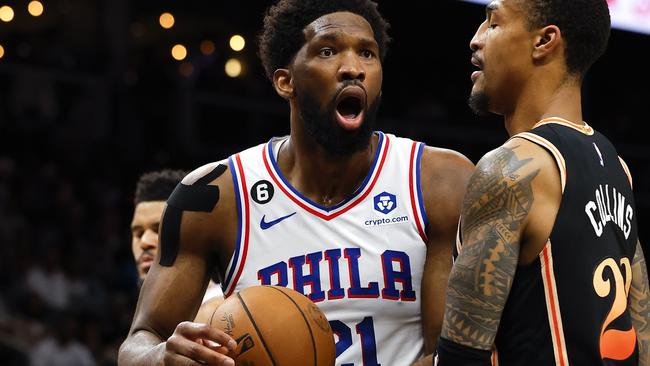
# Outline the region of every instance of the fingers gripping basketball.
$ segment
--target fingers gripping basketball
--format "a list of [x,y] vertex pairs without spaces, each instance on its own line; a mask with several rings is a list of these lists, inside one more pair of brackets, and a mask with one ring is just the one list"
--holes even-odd
[[223,304],[212,310],[211,315],[205,322],[229,334],[237,341],[237,348],[230,354],[236,361],[236,365],[275,366],[289,366],[298,365],[329,366],[334,365],[335,351],[333,334],[326,317],[316,305],[303,295],[293,290],[275,286],[254,286],[243,290],[229,297]]

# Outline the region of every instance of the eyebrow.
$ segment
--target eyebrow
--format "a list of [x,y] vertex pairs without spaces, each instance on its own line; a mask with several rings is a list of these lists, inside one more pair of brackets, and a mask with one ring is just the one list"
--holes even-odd
[[491,13],[494,11],[498,10],[499,6],[497,2],[490,2],[486,7],[486,16],[489,17],[490,17]]
[[[336,32],[326,33],[317,35],[316,37],[318,40],[335,42],[339,41],[342,37],[340,33]],[[377,46],[377,41],[373,38],[361,37],[358,42],[364,47],[368,48],[373,46]]]
[[369,48],[378,47],[378,45],[375,39],[363,38],[359,40],[359,44],[364,48]]

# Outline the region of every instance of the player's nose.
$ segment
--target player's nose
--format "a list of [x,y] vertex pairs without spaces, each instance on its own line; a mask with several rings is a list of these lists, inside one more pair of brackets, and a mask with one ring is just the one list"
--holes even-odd
[[347,52],[342,58],[341,64],[337,74],[339,81],[350,80],[354,80],[365,81],[365,71],[357,55],[352,52]]
[[140,241],[140,245],[143,250],[148,249],[157,248],[158,246],[158,234],[152,230],[151,229],[147,229],[143,234],[141,239]]
[[483,44],[484,36],[483,36],[486,25],[487,27],[487,23],[486,21],[481,24],[472,38],[469,45],[471,50],[475,52],[481,48],[482,48]]

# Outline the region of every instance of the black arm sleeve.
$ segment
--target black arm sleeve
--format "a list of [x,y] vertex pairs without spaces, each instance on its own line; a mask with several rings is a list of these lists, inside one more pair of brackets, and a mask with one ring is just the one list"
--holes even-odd
[[468,347],[440,337],[437,343],[437,348],[436,355],[433,362],[435,366],[491,366],[491,351],[480,350]]

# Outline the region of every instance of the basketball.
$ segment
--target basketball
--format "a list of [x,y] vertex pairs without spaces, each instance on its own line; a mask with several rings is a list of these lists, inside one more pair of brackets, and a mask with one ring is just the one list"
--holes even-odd
[[[224,331],[237,341],[237,349],[228,355],[233,357],[237,366],[251,365],[260,366],[310,366],[332,366],[335,361],[335,350],[333,333],[326,317],[314,303],[303,295],[293,290],[276,286],[252,286],[232,295],[219,306],[211,311],[211,316],[204,322]],[[210,304],[204,304],[201,310],[206,316],[211,310],[204,308]]]

